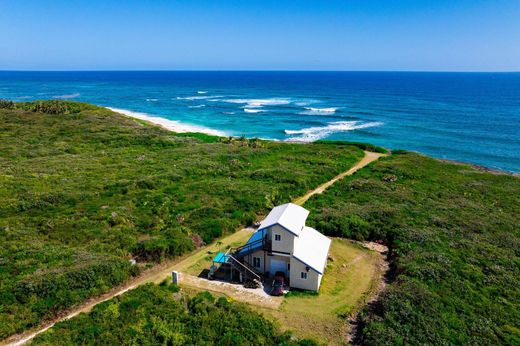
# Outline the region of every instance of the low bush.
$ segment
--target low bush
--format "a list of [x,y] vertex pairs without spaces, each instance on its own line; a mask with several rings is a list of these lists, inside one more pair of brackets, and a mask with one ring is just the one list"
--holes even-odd
[[13,101],[0,99],[0,109],[15,109],[15,103]]
[[[171,293],[177,291],[176,286],[164,284],[159,286],[151,284],[147,284],[106,302],[97,305],[91,313],[81,315],[60,323],[34,339],[33,344],[38,345],[61,344],[59,345],[90,344],[94,339],[97,344],[114,345],[124,344],[159,345],[265,345],[305,346],[317,345],[313,340],[299,340],[292,338],[289,333],[282,333],[270,322],[243,304],[229,301],[223,297],[216,299],[208,292],[203,292],[191,298]],[[186,306],[182,303],[187,302]]]
[[359,319],[358,342],[374,345],[433,344],[472,344],[477,345],[520,344],[520,331],[514,327],[520,320],[520,289],[516,283],[520,273],[519,258],[520,238],[520,179],[512,176],[485,173],[469,166],[450,164],[416,154],[401,151],[383,159],[336,184],[322,194],[314,196],[305,204],[310,210],[309,223],[331,235],[338,235],[356,239],[382,240],[390,247],[391,261],[391,274],[394,280],[376,303],[363,310]]

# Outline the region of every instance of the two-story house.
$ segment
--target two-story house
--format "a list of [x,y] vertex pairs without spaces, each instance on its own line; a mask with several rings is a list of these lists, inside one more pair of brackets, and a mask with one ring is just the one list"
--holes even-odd
[[290,287],[307,290],[318,291],[327,261],[331,240],[314,229],[305,225],[309,211],[295,204],[289,203],[275,207],[261,223],[257,230],[235,256],[257,272],[269,276],[273,276],[278,272],[283,272]]

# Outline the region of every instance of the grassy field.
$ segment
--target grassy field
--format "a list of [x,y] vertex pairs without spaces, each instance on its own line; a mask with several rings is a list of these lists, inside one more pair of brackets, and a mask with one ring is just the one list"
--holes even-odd
[[366,249],[357,244],[345,239],[333,238],[329,255],[334,259],[327,266],[318,295],[291,293],[285,299],[280,309],[276,311],[263,309],[264,314],[276,320],[283,330],[289,330],[299,337],[318,340],[328,345],[339,345],[345,343],[348,325],[347,320],[349,316],[363,307],[366,303],[366,299],[379,283],[383,275],[380,265],[383,260],[380,254]]
[[[251,223],[275,205],[289,201],[346,169],[363,156],[361,148],[337,143],[304,145],[267,142],[251,139],[226,139],[197,134],[175,134],[117,114],[103,108],[72,102],[47,101],[15,104],[4,102],[0,108],[0,260],[0,339],[33,326],[90,297],[101,293],[139,273],[142,269],[168,258],[173,258]],[[128,261],[135,258],[139,264],[134,266]]]
[[198,251],[184,259],[174,266],[175,270],[195,276],[199,276],[204,270],[208,270],[212,264],[212,261],[216,254],[221,251],[224,252],[231,247],[237,247],[246,243],[249,238],[253,234],[253,230],[249,229],[243,229],[214,243]]
[[407,344],[470,344],[477,345],[520,344],[520,287],[517,282],[520,274],[520,178],[488,173],[469,166],[442,162],[417,154],[398,151],[338,183],[321,195],[312,197],[305,205],[310,211],[309,223],[326,234],[359,239],[383,240],[390,247],[394,282],[387,287],[378,304],[366,308],[360,316],[361,330],[359,343],[400,345]]

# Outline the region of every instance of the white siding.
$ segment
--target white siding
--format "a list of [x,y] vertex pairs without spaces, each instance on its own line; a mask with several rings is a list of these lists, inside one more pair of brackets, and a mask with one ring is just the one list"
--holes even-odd
[[[321,281],[322,275],[312,269],[307,270],[306,268],[307,266],[298,260],[291,256],[290,285],[291,287],[301,289],[314,291],[318,291]],[[307,279],[301,279],[301,272],[307,273]]]
[[[270,239],[272,240],[272,251],[285,253],[292,254],[293,252],[294,242],[296,237],[291,233],[278,225],[274,225],[268,229]],[[281,241],[276,241],[275,239],[276,235],[281,236]]]
[[245,259],[249,264],[252,268],[254,263],[254,262],[253,258],[256,257],[260,258],[260,266],[259,268],[255,267],[254,268],[257,272],[262,273],[266,271],[266,265],[264,262],[264,251],[262,250],[258,250],[247,256],[246,255]]

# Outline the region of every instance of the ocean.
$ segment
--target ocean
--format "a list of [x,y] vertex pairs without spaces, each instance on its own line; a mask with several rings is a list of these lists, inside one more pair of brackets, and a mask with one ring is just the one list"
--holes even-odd
[[4,72],[0,73],[0,99],[23,101],[42,99],[63,99],[81,101],[131,112],[173,120],[188,129],[223,135],[254,137],[284,141],[340,140],[373,143],[387,148],[417,151],[434,157],[471,163],[505,171],[520,173],[520,73],[426,73],[404,72],[267,72],[225,71],[83,72]]

